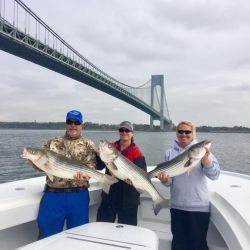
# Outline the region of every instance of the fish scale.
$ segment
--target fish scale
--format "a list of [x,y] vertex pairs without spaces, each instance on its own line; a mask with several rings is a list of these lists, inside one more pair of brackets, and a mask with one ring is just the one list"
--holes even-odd
[[[168,169],[164,169],[166,168],[165,165],[162,166],[158,168],[153,172],[153,171],[149,173],[150,176],[153,175],[156,177],[160,172],[165,170],[168,174],[170,177],[175,176],[187,171],[187,168],[183,167],[185,166],[185,163],[187,163],[189,159],[187,155],[184,156],[186,157],[181,157],[183,158],[179,161],[175,163],[176,162],[172,162],[168,165]],[[152,174],[153,173],[155,174]]]
[[[47,155],[49,160],[53,166],[55,170],[64,171],[70,174],[70,175],[74,175],[76,173],[74,172],[79,172],[83,171],[82,166],[82,164],[79,164],[79,163],[73,160],[66,161],[68,160],[64,158],[62,161],[57,155],[57,157],[50,152],[48,152]],[[101,177],[101,173],[95,171],[95,172],[90,168],[85,168],[84,171],[84,173],[90,176],[100,175]],[[73,161],[74,161],[74,165],[70,165]]]
[[[120,172],[121,172],[124,177],[125,175],[125,178],[129,179],[133,182],[135,187],[137,188],[141,188],[141,185],[138,184],[142,183],[143,185],[147,185],[147,187],[149,187],[153,190],[151,182],[148,181],[148,179],[145,179],[145,175],[143,175],[140,171],[136,172],[131,170],[133,170],[128,163],[130,163],[124,158],[120,157],[114,161],[114,163],[117,167],[119,171]],[[140,168],[136,170],[141,170]],[[152,193],[151,191],[150,193]]]

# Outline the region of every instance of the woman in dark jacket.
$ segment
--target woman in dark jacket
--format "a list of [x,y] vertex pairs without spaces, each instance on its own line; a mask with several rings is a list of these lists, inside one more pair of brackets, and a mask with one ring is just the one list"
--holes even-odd
[[[123,181],[119,180],[120,181],[112,185],[108,195],[102,191],[102,201],[97,213],[97,221],[108,222],[115,222],[117,215],[118,217],[118,223],[126,224],[131,225],[137,225],[137,214],[139,203],[139,195],[138,191],[134,188],[130,180]],[[112,143],[112,145],[116,148],[128,159],[138,166],[146,171],[146,163],[145,158],[139,147],[134,143],[133,136],[133,126],[129,121],[125,121],[120,124],[119,129],[120,140]],[[108,169],[106,167],[106,173],[110,174]]]

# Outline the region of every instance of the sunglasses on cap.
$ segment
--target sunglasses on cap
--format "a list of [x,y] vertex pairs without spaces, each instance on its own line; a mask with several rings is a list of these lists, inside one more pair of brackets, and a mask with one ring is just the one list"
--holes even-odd
[[193,132],[190,130],[178,130],[176,131],[180,134],[190,134]]
[[68,119],[67,121],[66,119],[66,124],[70,125],[74,125],[72,124],[77,125],[81,125],[82,123],[77,120],[73,121],[75,120],[72,120]]
[[128,133],[131,131],[125,128],[120,128],[119,131],[121,134],[123,132]]

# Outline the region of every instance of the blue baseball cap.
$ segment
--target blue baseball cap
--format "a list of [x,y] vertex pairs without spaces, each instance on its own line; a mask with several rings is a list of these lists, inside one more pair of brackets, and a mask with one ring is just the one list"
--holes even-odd
[[77,110],[72,110],[68,112],[66,116],[66,120],[71,119],[75,119],[80,122],[82,123],[83,122],[83,118],[81,112]]

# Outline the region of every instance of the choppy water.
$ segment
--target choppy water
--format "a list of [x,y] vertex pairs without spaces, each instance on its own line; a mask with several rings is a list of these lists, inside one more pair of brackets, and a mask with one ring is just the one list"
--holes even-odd
[[[37,172],[28,164],[26,160],[21,158],[20,153],[23,147],[30,146],[35,147],[39,147],[45,143],[49,137],[65,134],[63,130],[0,130],[0,183],[1,183],[43,175],[41,173]],[[249,174],[250,176],[250,134],[215,133],[197,133],[198,140],[209,139],[212,143],[212,151],[220,162],[221,169],[226,170]],[[135,132],[135,140],[142,150],[145,155],[146,159],[148,165],[154,165],[162,161],[165,150],[171,146],[175,137],[175,133],[171,132]],[[99,140],[104,139],[112,141],[118,138],[118,132],[90,131],[83,131],[84,135],[94,141],[98,146]]]

